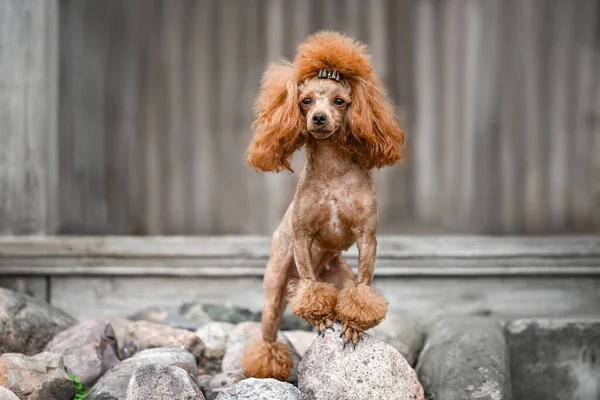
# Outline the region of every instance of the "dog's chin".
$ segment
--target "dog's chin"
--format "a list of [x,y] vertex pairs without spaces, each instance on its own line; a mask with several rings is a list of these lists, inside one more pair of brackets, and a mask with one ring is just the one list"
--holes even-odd
[[335,131],[334,130],[328,131],[330,130],[309,130],[309,133],[316,139],[321,140],[326,139],[332,136]]

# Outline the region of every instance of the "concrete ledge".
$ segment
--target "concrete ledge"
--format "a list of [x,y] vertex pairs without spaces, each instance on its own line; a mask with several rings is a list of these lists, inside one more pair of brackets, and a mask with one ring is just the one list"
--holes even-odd
[[556,400],[570,399],[591,400],[600,399],[600,320],[515,320],[506,325],[506,333],[509,350],[512,375],[512,386],[515,399],[533,399]]

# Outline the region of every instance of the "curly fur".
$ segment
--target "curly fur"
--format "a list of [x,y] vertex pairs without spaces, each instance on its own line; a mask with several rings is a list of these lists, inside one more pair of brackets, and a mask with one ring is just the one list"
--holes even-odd
[[294,64],[283,62],[272,64],[264,74],[260,91],[255,107],[257,117],[253,125],[254,135],[247,152],[248,163],[259,170],[281,172],[284,168],[293,172],[288,161],[294,152],[313,141],[305,126],[298,99],[298,85],[305,80],[316,76],[320,68],[337,69],[352,88],[352,100],[348,112],[348,132],[337,137],[340,147],[354,156],[357,162],[367,169],[378,168],[394,164],[402,160],[402,148],[405,135],[397,123],[394,111],[386,100],[385,91],[374,71],[365,45],[347,36],[332,31],[321,31],[308,38],[299,48]]
[[338,318],[354,329],[364,331],[377,325],[385,318],[387,311],[387,301],[378,293],[372,288],[363,284],[348,283],[338,294],[336,309],[336,313]]
[[282,381],[287,380],[292,369],[293,363],[292,351],[286,344],[279,342],[268,342],[261,339],[256,339],[247,346],[243,355],[242,362],[242,367],[246,376],[257,378],[273,378]]
[[[306,147],[306,165],[302,172],[294,197],[273,237],[270,259],[265,271],[262,340],[251,344],[244,355],[244,369],[249,376],[286,379],[292,364],[287,348],[274,343],[287,300],[293,313],[305,319],[322,332],[337,318],[342,324],[345,340],[357,345],[364,330],[376,325],[384,319],[387,309],[387,302],[370,287],[375,267],[377,243],[376,236],[378,222],[375,186],[371,170],[401,161],[404,135],[397,122],[392,107],[385,99],[385,92],[374,71],[366,46],[342,34],[324,31],[311,36],[300,47],[293,63],[281,62],[270,65],[264,74],[255,106],[256,118],[252,126],[253,134],[247,153],[247,162],[259,171],[291,171],[289,159],[296,150]],[[340,254],[355,243],[359,249],[358,286],[354,281],[354,274]],[[318,72],[320,68],[335,69],[341,73],[341,80],[319,79]],[[343,288],[338,294],[336,286]]]
[[257,117],[252,126],[254,133],[253,139],[247,152],[248,163],[259,170],[279,172],[284,169],[292,171],[288,160],[294,152],[304,145],[308,139],[308,132],[303,128],[302,117],[298,103],[298,85],[293,66],[286,62],[273,64],[267,69],[263,77],[260,92],[255,105],[255,110]]
[[294,314],[308,321],[315,327],[320,321],[328,319],[333,320],[338,294],[335,287],[325,282],[318,282],[308,279],[292,280],[287,288],[290,294],[289,298],[289,302],[291,310]]

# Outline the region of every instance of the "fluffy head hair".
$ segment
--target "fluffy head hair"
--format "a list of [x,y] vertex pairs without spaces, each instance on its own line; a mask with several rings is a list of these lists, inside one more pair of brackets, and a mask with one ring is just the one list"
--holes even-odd
[[298,97],[298,84],[305,80],[316,77],[320,68],[336,69],[349,84],[352,90],[352,99],[348,109],[347,119],[348,131],[337,137],[340,147],[352,154],[357,163],[368,169],[392,165],[401,160],[404,135],[397,123],[393,109],[385,98],[385,92],[373,69],[370,56],[365,45],[347,36],[332,31],[320,31],[308,38],[299,48],[294,64],[283,62],[271,65],[264,74],[260,92],[255,105],[256,119],[253,124],[253,138],[248,150],[248,163],[261,171],[279,171],[286,169],[292,171],[288,160],[294,152],[308,143],[312,139],[306,128]]

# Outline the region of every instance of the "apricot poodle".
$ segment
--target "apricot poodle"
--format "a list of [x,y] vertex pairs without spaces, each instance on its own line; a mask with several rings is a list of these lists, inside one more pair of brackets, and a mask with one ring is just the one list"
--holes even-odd
[[[243,356],[243,367],[247,376],[287,380],[292,367],[291,348],[275,340],[287,302],[293,313],[305,319],[322,334],[336,321],[340,321],[346,342],[358,343],[363,332],[381,322],[386,317],[387,301],[371,287],[376,259],[377,203],[371,170],[394,164],[401,160],[404,135],[374,71],[366,46],[345,35],[328,31],[321,31],[308,38],[299,48],[294,63],[282,62],[271,65],[264,74],[260,92],[255,105],[256,119],[253,125],[253,136],[247,154],[249,164],[261,171],[292,171],[288,160],[299,148],[306,147],[307,163],[301,175],[294,198],[272,238],[270,258],[264,276],[264,308],[262,316],[262,337],[250,343]],[[355,243],[359,252],[357,280],[341,254]]]

